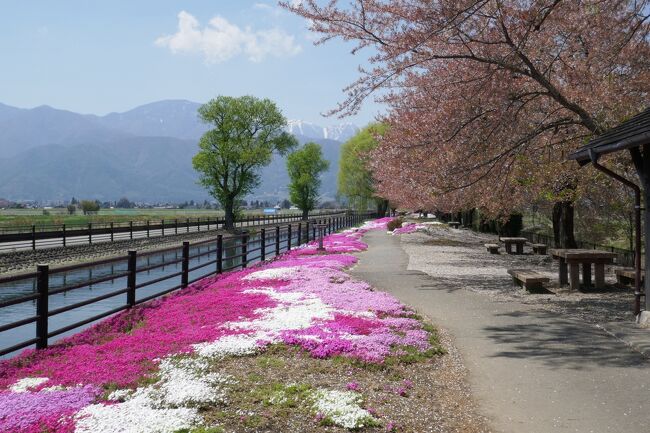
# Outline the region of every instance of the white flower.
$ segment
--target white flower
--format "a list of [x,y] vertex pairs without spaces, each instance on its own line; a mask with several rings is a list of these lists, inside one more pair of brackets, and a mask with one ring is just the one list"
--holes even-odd
[[125,400],[131,395],[132,391],[129,389],[119,389],[110,393],[107,398],[109,400],[120,401]]
[[165,358],[160,363],[160,381],[156,384],[140,388],[131,393],[131,390],[117,390],[111,393],[108,398],[115,401],[126,400],[123,402],[111,405],[97,404],[88,406],[76,414],[76,433],[165,433],[194,427],[203,424],[203,418],[194,406],[221,403],[226,399],[224,385],[232,381],[229,376],[209,371],[209,364],[205,358]]
[[30,389],[38,386],[48,381],[50,378],[40,377],[36,377],[32,378],[24,378],[19,380],[8,388],[12,391],[17,393],[26,392]]
[[335,424],[348,429],[360,428],[364,426],[364,422],[373,419],[372,415],[366,410],[360,407],[361,398],[358,393],[350,391],[324,390],[316,390],[312,397],[314,400],[313,409],[332,420]]
[[333,314],[336,310],[325,303],[318,297],[298,292],[278,292],[272,289],[253,289],[255,293],[263,293],[277,301],[278,305],[274,307],[256,310],[262,316],[251,321],[235,322],[228,324],[233,329],[250,329],[267,335],[267,340],[274,341],[282,331],[304,329],[310,327],[314,320],[328,320],[333,318]]
[[222,358],[228,356],[243,356],[256,353],[259,349],[257,341],[259,339],[257,335],[251,335],[241,334],[239,335],[231,335],[225,336],[213,342],[196,344],[193,347],[198,355],[210,358]]
[[97,404],[88,406],[77,413],[75,433],[165,433],[194,427],[203,423],[203,419],[199,414],[197,409],[191,408],[159,409],[151,396],[151,387],[138,389],[126,402],[111,405]]
[[279,267],[275,268],[271,268],[258,271],[252,273],[242,278],[244,280],[250,281],[253,280],[276,279],[288,279],[294,277],[296,273],[300,271],[301,267]]
[[157,388],[151,394],[152,399],[156,401],[159,406],[166,407],[174,407],[221,403],[225,402],[226,394],[223,385],[232,382],[230,376],[209,371],[209,365],[206,359],[184,358],[177,359],[169,358],[163,360],[160,365],[160,373],[161,379]]

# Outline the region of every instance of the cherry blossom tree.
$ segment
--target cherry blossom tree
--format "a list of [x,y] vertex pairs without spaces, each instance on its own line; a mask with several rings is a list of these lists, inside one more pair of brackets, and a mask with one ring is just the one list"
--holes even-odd
[[355,42],[354,54],[367,47],[371,68],[361,70],[360,78],[347,88],[347,98],[331,113],[341,115],[354,114],[373,93],[390,106],[385,122],[389,127],[375,154],[381,194],[404,205],[425,204],[448,210],[478,206],[496,215],[505,214],[532,198],[544,197],[554,202],[553,216],[557,242],[565,246],[573,246],[573,204],[591,173],[576,173],[575,167],[563,161],[567,153],[591,137],[645,107],[649,88],[648,1],[616,0],[568,1],[556,0],[403,0],[397,1],[357,0],[352,3],[333,0],[321,6],[315,0],[306,0],[297,5],[283,5],[310,21],[312,30],[322,35],[319,44],[336,37]]

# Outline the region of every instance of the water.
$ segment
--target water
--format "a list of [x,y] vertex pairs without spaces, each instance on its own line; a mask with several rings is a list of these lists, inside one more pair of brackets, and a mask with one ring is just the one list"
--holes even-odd
[[[127,284],[126,277],[122,277],[49,296],[49,307],[50,311],[125,288]],[[119,295],[62,313],[49,318],[49,331],[51,332],[126,304],[126,293]],[[127,271],[127,260],[51,275],[49,285],[50,291],[101,277],[120,274]],[[36,301],[34,300],[0,309],[0,326],[36,315]],[[35,336],[35,323],[31,323],[0,333],[0,350],[30,339]],[[0,301],[28,295],[36,292],[36,279],[29,279],[0,285]],[[172,262],[182,257],[182,249],[142,257],[138,257],[137,268],[141,269],[152,265]],[[216,243],[202,245],[190,247],[190,257],[197,254],[206,253],[204,255],[190,259],[189,269],[216,259]],[[223,269],[241,265],[241,257],[228,258],[242,254],[238,239],[224,239]],[[181,271],[182,262],[170,264],[137,274],[137,284],[139,284]],[[136,300],[143,299],[180,284],[181,276],[172,278],[137,289]],[[189,281],[216,270],[216,262],[189,273]],[[275,254],[275,245],[269,245],[273,240],[273,234],[267,233],[266,258],[272,258]],[[63,337],[71,335],[95,323],[95,321],[86,325],[61,334],[50,339],[49,344]],[[249,239],[248,250],[255,250],[261,245],[258,234]],[[260,251],[254,251],[248,254],[248,263],[252,264],[260,261]],[[287,236],[285,231],[280,240],[282,251],[286,250]],[[295,234],[291,244],[296,244]],[[9,358],[17,353],[5,355]]]

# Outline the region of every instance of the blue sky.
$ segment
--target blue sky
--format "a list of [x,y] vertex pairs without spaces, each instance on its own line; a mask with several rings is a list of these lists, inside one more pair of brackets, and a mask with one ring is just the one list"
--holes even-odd
[[[202,102],[221,94],[236,96],[250,94],[275,100],[288,118],[306,120],[324,125],[340,123],[338,118],[324,118],[320,115],[344,99],[343,88],[358,76],[357,68],[368,55],[367,51],[355,56],[349,54],[352,46],[339,41],[314,46],[304,20],[279,8],[274,1],[206,0],[185,1],[159,0],[111,0],[97,1],[75,0],[31,0],[18,2],[2,2],[0,18],[0,52],[2,56],[0,102],[26,108],[45,104],[82,113],[103,114],[114,111],[124,111],[142,104],[163,99],[186,99]],[[370,101],[357,117],[343,119],[362,126],[372,120],[382,107]]]

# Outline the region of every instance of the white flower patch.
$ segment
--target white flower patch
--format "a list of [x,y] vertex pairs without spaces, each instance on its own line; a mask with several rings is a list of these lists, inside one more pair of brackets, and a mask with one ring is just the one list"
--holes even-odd
[[160,370],[161,380],[159,384],[151,394],[153,400],[161,407],[175,407],[222,403],[226,401],[226,395],[223,385],[233,382],[230,376],[209,371],[209,365],[206,359],[180,358],[182,359],[166,358],[160,364]]
[[361,398],[358,393],[350,391],[324,390],[316,390],[313,395],[313,409],[326,417],[330,418],[335,424],[348,429],[362,428],[369,421],[375,420],[369,412],[360,407],[361,402]]
[[47,387],[42,389],[41,391],[46,392],[51,392],[64,391],[68,389],[70,389],[60,385],[54,385],[56,386]]
[[225,336],[213,342],[196,344],[192,346],[199,356],[211,358],[222,358],[228,356],[241,356],[250,355],[256,353],[259,349],[257,342],[260,338],[257,334],[251,335],[242,334],[240,335],[233,335]]
[[320,298],[313,296],[307,296],[303,293],[295,292],[280,292],[270,289],[251,289],[256,293],[263,293],[279,302],[275,307],[256,310],[262,317],[251,321],[234,322],[229,325],[233,329],[251,329],[261,333],[265,333],[272,342],[281,331],[305,329],[312,325],[313,320],[328,320],[333,318],[333,314],[336,310],[323,302]]
[[111,405],[95,404],[86,407],[75,415],[76,423],[75,433],[165,433],[194,427],[203,424],[203,419],[199,414],[197,409],[189,408],[162,409],[158,408],[151,394],[152,388],[140,388],[125,402]]
[[32,378],[24,378],[19,380],[11,386],[10,385],[10,390],[17,393],[26,392],[30,389],[38,386],[48,381],[50,378],[40,377],[34,377]]
[[301,267],[279,267],[277,268],[271,268],[258,271],[251,273],[241,279],[248,281],[255,280],[282,279],[289,279],[293,277],[300,271]]
[[121,401],[125,400],[132,394],[132,390],[128,389],[119,389],[110,393],[107,398],[109,400],[117,401]]
[[223,385],[232,382],[230,376],[209,372],[209,365],[206,359],[198,358],[165,358],[160,363],[160,381],[153,385],[137,389],[134,393],[129,390],[116,390],[109,395],[108,400],[124,402],[109,405],[101,404],[89,405],[76,414],[76,433],[165,433],[195,427],[203,424],[203,418],[194,406],[226,402],[226,394]]

